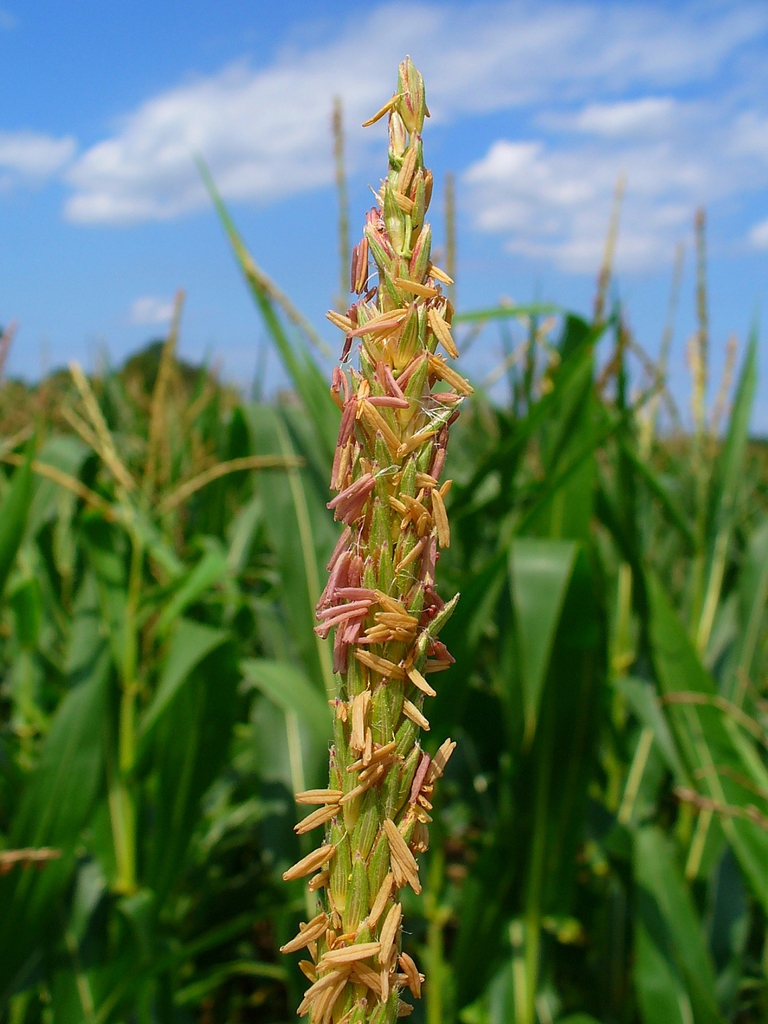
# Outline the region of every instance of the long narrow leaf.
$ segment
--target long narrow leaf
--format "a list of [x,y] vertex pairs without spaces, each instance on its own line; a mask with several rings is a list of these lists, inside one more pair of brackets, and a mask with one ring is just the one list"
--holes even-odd
[[29,445],[25,460],[14,473],[12,481],[0,507],[0,594],[2,593],[24,534],[25,525],[32,495],[32,476],[31,463],[33,455],[33,447]]

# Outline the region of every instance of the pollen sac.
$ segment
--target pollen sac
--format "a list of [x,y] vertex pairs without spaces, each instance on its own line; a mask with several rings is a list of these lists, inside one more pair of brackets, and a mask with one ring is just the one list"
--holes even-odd
[[351,265],[351,271],[350,290],[358,294],[362,293],[365,289],[368,275],[369,244],[368,239],[364,236],[360,243],[353,249]]

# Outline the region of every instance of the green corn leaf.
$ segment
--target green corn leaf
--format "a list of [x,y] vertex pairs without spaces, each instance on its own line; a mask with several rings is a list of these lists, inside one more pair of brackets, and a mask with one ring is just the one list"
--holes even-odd
[[503,550],[496,555],[473,577],[463,583],[461,596],[455,611],[442,632],[440,637],[456,659],[456,664],[442,676],[435,701],[430,711],[430,719],[436,731],[447,734],[455,722],[462,721],[472,696],[468,684],[468,677],[489,622],[494,621],[507,574],[508,553]]
[[658,697],[652,685],[640,679],[630,677],[617,680],[614,685],[625,697],[633,712],[644,727],[651,730],[655,742],[668,768],[673,774],[678,785],[690,785],[690,780],[677,749],[666,718],[659,702]]
[[43,598],[39,581],[34,577],[22,579],[8,596],[9,603],[13,610],[18,638],[21,648],[27,651],[33,651],[38,646],[41,623],[44,611]]
[[4,909],[0,919],[0,1006],[4,1003],[13,985],[23,983],[25,971],[34,967],[44,945],[54,940],[58,933],[59,903],[70,881],[74,866],[74,851],[91,811],[101,784],[103,766],[103,741],[108,705],[109,658],[104,648],[87,680],[73,688],[57,709],[37,767],[27,783],[7,841],[12,848],[51,847],[61,851],[61,858],[50,862],[42,871],[17,869],[0,878],[0,900]]
[[594,498],[593,487],[595,468],[595,452],[616,431],[618,424],[607,419],[599,430],[586,429],[576,434],[556,469],[537,492],[520,523],[520,532],[539,533],[543,524],[548,522],[547,532],[552,532],[556,536],[580,538],[588,533]]
[[[37,457],[38,461],[51,466],[75,478],[79,477],[91,449],[76,436],[52,436],[45,441]],[[52,480],[38,476],[30,510],[28,532],[29,536],[36,536],[45,523],[54,519],[60,512],[61,486]]]
[[32,476],[31,463],[33,455],[33,446],[29,445],[25,460],[15,471],[9,488],[0,506],[0,594],[4,588],[23,537],[32,495]]
[[733,513],[743,482],[744,457],[757,382],[757,333],[754,329],[750,336],[746,354],[737,386],[722,455],[718,468],[715,487],[715,518],[728,521]]
[[453,323],[482,323],[487,321],[524,318],[548,315],[562,314],[564,311],[562,307],[552,304],[538,304],[516,305],[509,304],[483,309],[466,311],[455,315],[453,319]]
[[[692,642],[671,604],[661,583],[654,574],[649,573],[647,579],[650,607],[649,629],[656,674],[663,698],[673,698],[666,710],[683,759],[690,774],[700,776],[699,789],[706,797],[727,809],[720,822],[755,895],[764,907],[768,907],[768,873],[764,870],[768,860],[768,834],[756,824],[739,816],[739,812],[756,805],[764,816],[768,811],[765,798],[758,797],[757,792],[768,793],[768,772],[750,734],[739,717],[740,712],[720,703],[714,683],[696,655]],[[697,703],[674,703],[677,694],[683,694],[683,700]],[[727,814],[728,808],[737,808],[735,816]],[[746,778],[750,786],[744,787],[739,778]]]
[[516,1019],[515,988],[515,968],[513,960],[508,960],[497,972],[478,999],[461,1010],[459,1017],[461,1024],[505,1024]]
[[696,635],[697,650],[703,655],[708,646],[722,589],[731,535],[744,480],[744,464],[753,402],[757,384],[757,335],[753,330],[736,391],[734,404],[722,453],[718,461],[714,487],[712,530],[708,554],[704,595]]
[[83,520],[84,545],[95,579],[101,613],[102,625],[109,639],[115,665],[122,666],[125,653],[125,636],[127,593],[127,537],[121,529],[107,522],[98,515],[88,513]]
[[642,1024],[690,1024],[694,1019],[691,1003],[672,961],[663,927],[659,922],[659,914],[650,897],[641,898],[636,909],[634,927],[634,979]]
[[544,682],[567,588],[572,574],[577,548],[574,542],[517,538],[510,544],[509,567],[510,581],[515,612],[517,636],[520,647],[521,671],[526,736],[529,742],[535,730]]
[[91,680],[74,688],[57,710],[37,768],[31,778],[17,817],[12,826],[10,840],[13,845],[53,845],[71,842],[86,819],[91,802],[99,784],[99,768],[102,756],[100,732],[105,711],[107,672],[103,653],[95,665]]
[[259,691],[267,700],[253,706],[257,741],[270,762],[262,768],[265,776],[281,780],[293,793],[324,784],[327,779],[327,761],[328,745],[332,737],[332,716],[328,703],[299,668],[291,663],[261,659],[248,659],[240,664],[244,682]]
[[248,659],[240,663],[244,681],[255,687],[285,712],[292,712],[316,737],[321,744],[328,743],[332,734],[332,718],[329,706],[318,690],[297,667],[291,664],[263,659]]
[[151,560],[159,566],[171,579],[175,579],[183,575],[185,571],[185,564],[174,549],[168,537],[164,535],[153,521],[140,509],[133,509],[133,515],[132,528]]
[[646,460],[639,458],[630,445],[623,443],[621,449],[624,456],[645,484],[652,495],[659,501],[660,505],[671,524],[675,526],[686,543],[687,549],[691,552],[695,549],[696,543],[695,538],[687,517],[674,495],[668,489],[660,477]]
[[544,915],[570,915],[576,853],[587,808],[586,793],[593,768],[602,715],[602,688],[605,684],[605,663],[602,655],[605,631],[596,582],[584,550],[575,558],[558,629],[552,649],[546,685],[542,696],[539,720],[525,776],[526,782],[521,798],[529,802],[532,825],[525,890],[525,958],[529,1019],[533,1020],[533,1003],[541,968],[541,928]]
[[[315,634],[315,609],[327,576],[326,565],[338,537],[338,531],[325,505],[329,495],[326,483],[321,494],[308,470],[290,469],[286,471],[266,470],[259,474],[256,487],[264,502],[266,532],[277,557],[285,615],[291,627],[291,636],[307,675],[331,697],[334,691],[330,646]],[[265,406],[250,405],[248,411],[255,454],[277,451],[285,455],[295,454],[290,438],[278,410]]]
[[243,572],[247,564],[256,533],[263,524],[264,512],[264,503],[262,497],[258,495],[248,502],[236,515],[232,521],[228,534],[229,548],[227,554],[227,569],[236,576]]
[[176,623],[168,652],[154,697],[141,718],[139,731],[143,743],[171,704],[196,667],[227,639],[228,635],[226,631],[218,629],[186,619],[180,619]]
[[163,634],[184,611],[220,580],[227,570],[227,557],[222,545],[214,538],[205,538],[205,552],[165,605],[157,621],[156,627],[158,634]]
[[467,483],[461,486],[453,504],[470,501],[487,474],[497,471],[500,465],[514,467],[532,436],[552,417],[557,415],[558,410],[583,397],[591,387],[593,368],[593,353],[592,336],[588,335],[584,341],[570,352],[557,369],[551,390],[533,405],[522,421],[515,424],[515,429],[483,458]]
[[[601,653],[605,627],[588,558],[583,551],[576,555],[552,648],[536,730],[530,750],[521,749],[523,730],[514,728],[514,696],[504,676],[496,683],[502,696],[501,707],[486,705],[475,740],[480,751],[497,729],[493,716],[511,721],[503,736],[501,766],[515,764],[515,777],[506,776],[500,766],[498,786],[508,797],[500,801],[488,826],[489,835],[475,869],[463,885],[457,912],[458,928],[452,962],[459,1007],[475,1002],[492,977],[503,949],[503,926],[523,904],[525,933],[524,1000],[528,1015],[519,1019],[533,1021],[532,1006],[539,984],[542,921],[547,915],[570,916],[576,859],[587,806],[587,786],[593,768],[602,715],[605,663]],[[512,624],[500,613],[494,621],[509,631]],[[471,691],[473,707],[479,704],[480,692]],[[463,706],[459,711],[463,725],[469,715]],[[456,718],[446,729],[459,729]]]
[[153,829],[145,837],[143,856],[145,886],[154,890],[158,907],[162,907],[185,864],[191,840],[198,822],[203,796],[227,761],[237,709],[239,674],[236,647],[231,640],[215,643],[212,635],[206,644],[201,624],[195,624],[199,652],[208,645],[208,653],[199,657],[183,685],[177,686],[169,706],[173,713],[162,715],[154,726],[146,756],[151,759],[155,789]]
[[287,980],[287,968],[276,964],[256,962],[248,960],[239,960],[224,964],[209,972],[204,976],[180,989],[175,996],[175,1004],[181,1006],[197,1003],[207,995],[220,987],[223,982],[233,977],[246,977],[262,978],[281,981]]
[[740,692],[743,687],[743,680],[753,678],[753,667],[768,600],[768,520],[758,525],[749,539],[739,583],[738,601],[740,630],[735,647],[731,670],[726,685],[726,695],[741,706]]
[[[640,913],[648,934],[648,941],[653,942],[656,954],[646,946],[643,955],[651,958],[660,982],[668,980],[676,974],[681,980],[693,1011],[693,1019],[702,1024],[722,1024],[723,1019],[717,1005],[714,968],[704,942],[702,929],[693,900],[686,886],[671,843],[659,828],[646,826],[637,832],[634,844],[633,869],[641,900],[646,902]],[[663,1004],[668,1010],[674,1006],[669,984],[663,986]],[[654,986],[654,978],[644,973],[636,981]],[[666,980],[659,956],[663,952],[669,966]],[[662,1019],[644,1013],[644,1019],[650,1024]],[[657,1008],[660,1004],[658,993],[650,1002]]]
[[103,626],[100,614],[98,587],[93,571],[87,570],[81,585],[76,594],[73,606],[71,627],[64,655],[63,666],[64,670],[75,683],[88,679],[96,661],[100,658],[107,643],[103,633]]
[[328,459],[328,453],[322,438],[318,433],[313,419],[307,416],[302,407],[286,403],[281,405],[280,410],[290,436],[292,445],[296,447],[297,452],[306,459],[308,469],[312,475],[314,485],[323,492],[327,491],[332,468],[332,460]]

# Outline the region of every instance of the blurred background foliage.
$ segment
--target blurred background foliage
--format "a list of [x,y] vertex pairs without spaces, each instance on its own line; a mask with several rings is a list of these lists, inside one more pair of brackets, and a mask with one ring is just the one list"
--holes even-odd
[[[431,1024],[704,1024],[768,1021],[768,704],[765,617],[768,588],[768,468],[765,445],[748,434],[757,373],[755,337],[743,346],[735,379],[708,409],[706,292],[700,275],[698,335],[691,340],[692,426],[685,430],[665,382],[666,347],[655,364],[637,347],[620,306],[609,307],[609,263],[605,264],[592,323],[561,311],[503,306],[461,315],[465,373],[479,332],[498,332],[506,357],[493,378],[495,399],[481,382],[453,432],[449,460],[452,545],[438,566],[442,594],[463,593],[444,637],[457,662],[438,681],[428,750],[450,735],[460,743],[437,797],[422,897],[407,900],[408,948],[429,978],[413,1019]],[[339,415],[313,351],[317,335],[260,271],[219,204],[224,227],[291,386],[275,397],[247,399],[205,366],[189,366],[175,356],[183,296],[168,338],[88,380],[76,365],[30,386],[7,380],[0,391],[0,672],[0,1019],[11,1024],[224,1024],[291,1021],[303,980],[294,961],[276,952],[308,912],[306,888],[279,880],[311,837],[295,838],[292,791],[324,784],[331,722],[326,697],[333,684],[328,647],[313,634],[314,610],[337,533],[325,503]]]

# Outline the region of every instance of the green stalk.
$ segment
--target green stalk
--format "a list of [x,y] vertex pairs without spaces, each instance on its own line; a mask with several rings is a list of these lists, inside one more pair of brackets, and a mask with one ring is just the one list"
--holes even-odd
[[332,124],[334,144],[335,173],[338,203],[338,240],[340,264],[340,280],[337,306],[341,312],[346,308],[345,294],[348,290],[348,271],[350,260],[349,219],[349,203],[346,176],[344,148],[343,106],[341,98],[337,96],[334,101]]
[[137,668],[138,639],[137,628],[137,615],[141,589],[144,554],[143,545],[134,533],[131,538],[131,557],[125,613],[124,642],[122,673],[122,693],[120,711],[119,744],[119,765],[121,773],[126,777],[132,770],[135,758],[136,733],[135,712],[135,703],[138,691]]
[[653,729],[646,727],[641,731],[627,778],[626,784],[617,819],[619,823],[626,826],[630,823],[637,797],[653,743]]
[[509,935],[512,948],[512,973],[514,992],[514,1004],[515,1022],[522,1022],[525,1018],[527,1012],[526,1008],[527,1002],[526,995],[527,989],[526,972],[524,923],[518,919],[511,923],[509,929]]
[[93,1024],[95,1017],[95,1007],[89,981],[83,969],[77,939],[71,930],[65,927],[64,932],[65,944],[69,953],[81,1008],[85,1024]]
[[118,764],[109,788],[109,803],[117,870],[116,888],[122,893],[129,894],[136,890],[136,813],[129,780],[135,762],[136,744],[136,699],[138,694],[137,665],[138,636],[137,631],[137,616],[142,580],[144,553],[143,546],[136,535],[131,535],[131,555],[125,613],[123,658],[118,726]]
[[[678,305],[684,260],[684,247],[681,242],[676,251],[666,320],[661,340],[657,364],[659,379],[663,389],[666,389],[669,354],[674,333],[675,319]],[[659,407],[662,396],[661,391],[650,399],[645,417],[641,420],[638,447],[640,456],[644,461],[649,459],[656,435]]]
[[710,478],[709,466],[706,456],[707,435],[706,422],[706,397],[708,374],[709,331],[707,300],[705,227],[706,223],[704,211],[700,209],[697,213],[695,222],[697,251],[697,306],[698,330],[690,351],[693,389],[692,398],[692,408],[694,424],[694,438],[693,459],[695,499],[695,534],[697,545],[692,567],[692,592],[690,629],[695,641],[699,641],[699,627],[704,602],[707,524],[707,501]]
[[124,779],[120,778],[112,765],[108,782],[108,802],[116,865],[116,873],[115,888],[117,892],[128,895],[136,890],[135,834],[135,814],[132,800]]
[[542,745],[538,758],[534,820],[534,832],[530,860],[530,872],[528,881],[524,922],[525,935],[524,948],[524,966],[525,990],[523,1002],[524,1016],[517,1024],[536,1024],[536,1003],[540,958],[543,877],[546,856],[547,822],[551,776],[552,750],[554,739],[553,722],[550,714],[541,724],[543,730]]
[[445,180],[445,235],[446,257],[446,272],[455,282],[448,286],[448,293],[451,303],[456,307],[456,263],[457,255],[456,232],[455,176],[453,172],[447,172]]

